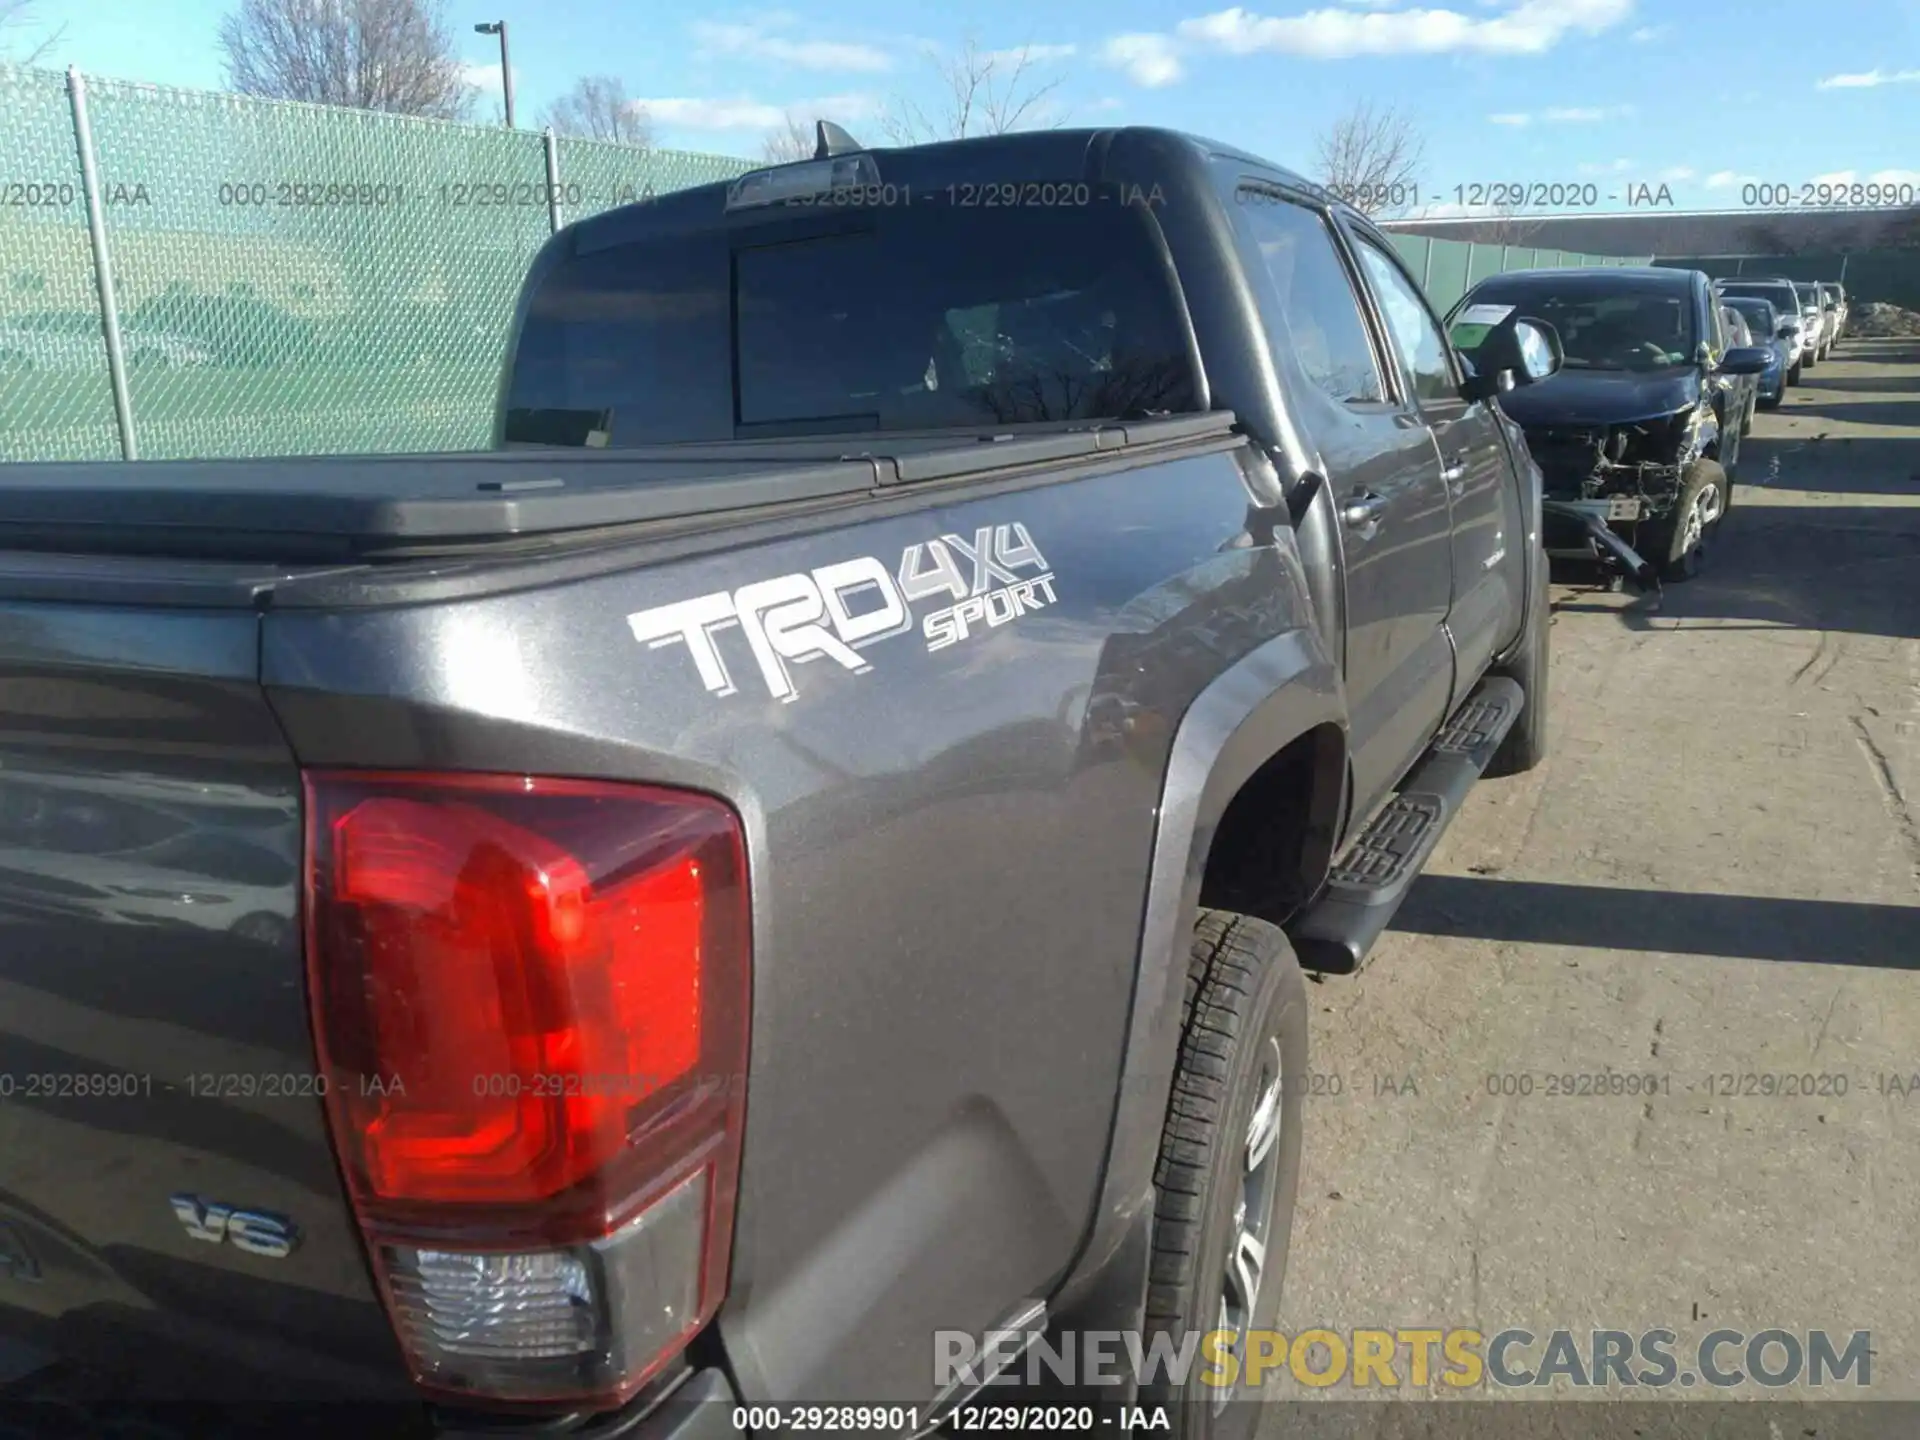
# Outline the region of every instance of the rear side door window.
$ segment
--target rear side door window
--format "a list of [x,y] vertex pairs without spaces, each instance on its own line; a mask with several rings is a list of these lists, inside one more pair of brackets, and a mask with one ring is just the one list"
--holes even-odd
[[1459,387],[1447,341],[1426,300],[1398,263],[1367,236],[1356,237],[1356,246],[1369,282],[1385,315],[1391,339],[1412,384],[1416,399],[1428,405],[1458,401]]
[[1352,286],[1324,220],[1312,210],[1260,185],[1241,185],[1235,194],[1235,221],[1261,261],[1291,339],[1295,360],[1305,377],[1331,399],[1342,404],[1373,404],[1387,399],[1377,358]]

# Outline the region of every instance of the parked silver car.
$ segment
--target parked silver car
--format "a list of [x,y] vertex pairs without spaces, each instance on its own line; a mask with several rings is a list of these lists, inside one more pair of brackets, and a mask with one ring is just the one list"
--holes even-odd
[[1803,326],[1807,333],[1806,349],[1804,362],[1809,368],[1829,355],[1832,343],[1825,301],[1817,282],[1793,281],[1793,285],[1800,301]]

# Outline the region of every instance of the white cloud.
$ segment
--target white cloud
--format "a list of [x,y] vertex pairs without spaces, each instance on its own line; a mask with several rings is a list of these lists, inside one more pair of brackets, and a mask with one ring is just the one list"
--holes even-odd
[[818,117],[839,122],[858,120],[876,113],[879,107],[875,97],[861,94],[842,94],[777,105],[742,96],[727,98],[649,98],[638,101],[657,124],[699,130],[768,130],[784,127],[790,114],[810,121]]
[[1660,24],[1640,27],[1629,33],[1628,39],[1634,43],[1647,43],[1665,36],[1671,29],[1671,25]]
[[1816,88],[1821,89],[1852,88],[1871,88],[1891,84],[1920,82],[1920,68],[1886,71],[1877,68],[1867,72],[1845,73],[1825,77],[1818,81]]
[[1261,16],[1238,6],[1179,23],[1177,30],[1183,38],[1231,53],[1278,52],[1321,58],[1341,58],[1365,54],[1411,54],[1475,51],[1500,54],[1541,53],[1554,47],[1572,31],[1596,34],[1622,22],[1631,12],[1634,0],[1523,0],[1503,13],[1482,18],[1438,8],[1357,14],[1350,10],[1320,9],[1285,17]]
[[1178,22],[1173,33],[1133,32],[1109,38],[1102,50],[1103,59],[1146,87],[1165,86],[1185,77],[1187,57],[1198,50],[1243,55],[1266,52],[1329,60],[1371,55],[1470,52],[1507,55],[1544,53],[1575,33],[1598,35],[1630,17],[1635,0],[1480,0],[1481,7],[1499,12],[1481,17],[1446,8],[1388,9],[1363,0],[1358,8],[1319,8],[1288,16],[1264,16],[1238,6]]
[[773,32],[786,23],[779,18],[758,24],[695,21],[688,27],[705,52],[731,54],[788,65],[805,70],[875,73],[891,69],[893,62],[889,54],[871,45],[808,39],[792,39]]
[[[496,95],[502,93],[501,68],[498,61],[464,63],[459,68],[460,77],[467,86]],[[510,69],[516,84],[521,80],[519,67],[511,65]]]
[[1376,10],[1393,9],[1401,0],[1341,0],[1341,3],[1357,8]]
[[1884,185],[1909,185],[1920,186],[1920,170],[1902,169],[1886,169],[1874,172],[1867,177],[1868,182]]
[[1178,46],[1170,36],[1151,33],[1131,33],[1110,37],[1102,47],[1101,57],[1105,63],[1122,70],[1138,85],[1148,88],[1157,88],[1179,81],[1185,73]]
[[1811,177],[1811,185],[1844,186],[1853,184],[1858,178],[1857,172],[1851,169],[1829,172]]
[[1053,45],[1037,44],[987,52],[986,58],[1000,65],[1019,65],[1023,59],[1028,63],[1034,64],[1067,59],[1077,54],[1078,46],[1070,43]]
[[1629,116],[1635,112],[1631,104],[1609,107],[1552,107],[1537,115],[1523,112],[1506,112],[1488,115],[1488,119],[1496,124],[1518,127],[1530,126],[1537,119],[1545,123],[1599,123],[1613,118]]
[[1740,173],[1730,170],[1721,170],[1708,175],[1704,182],[1707,189],[1721,189],[1750,184],[1758,183],[1758,176]]

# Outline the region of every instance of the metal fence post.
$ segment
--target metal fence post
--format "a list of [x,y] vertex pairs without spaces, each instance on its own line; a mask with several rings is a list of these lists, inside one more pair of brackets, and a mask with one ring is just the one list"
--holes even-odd
[[1465,284],[1467,288],[1471,288],[1473,281],[1473,268],[1476,242],[1469,240],[1467,247],[1465,273]]
[[562,227],[559,193],[559,175],[557,139],[551,126],[545,128],[543,138],[546,174],[549,200],[550,231],[557,233]]
[[95,271],[115,414],[124,458],[129,461],[139,459],[126,373],[125,358],[87,105],[84,78],[75,66],[68,66],[67,75],[74,133],[79,159],[93,265]]
[[1428,235],[1422,270],[1421,287],[1423,292],[1430,291],[1431,263],[1436,240]]

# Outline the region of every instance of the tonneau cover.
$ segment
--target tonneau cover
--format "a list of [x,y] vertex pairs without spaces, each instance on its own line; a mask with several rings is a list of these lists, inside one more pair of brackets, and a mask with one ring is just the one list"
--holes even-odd
[[1149,421],[958,434],[845,436],[606,450],[544,448],[400,455],[0,465],[0,548],[218,555],[268,554],[287,559],[354,559],[393,549],[522,537],[857,495],[883,487],[1081,457],[1133,445],[1228,433],[1235,419],[1229,411]]

